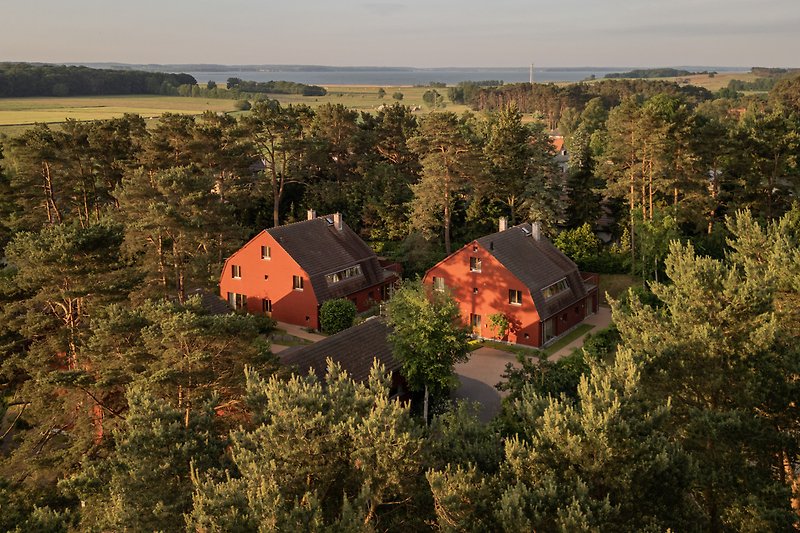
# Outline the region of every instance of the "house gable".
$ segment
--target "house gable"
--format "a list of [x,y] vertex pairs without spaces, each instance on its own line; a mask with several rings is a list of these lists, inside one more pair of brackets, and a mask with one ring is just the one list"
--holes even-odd
[[[226,260],[223,267],[220,280],[220,296],[228,300],[228,293],[237,294],[246,296],[246,310],[251,313],[266,313],[278,320],[316,328],[318,323],[317,310],[317,299],[308,274],[267,231],[262,231]],[[262,257],[262,247],[269,247],[269,258]],[[301,280],[302,290],[295,287],[295,276]],[[234,267],[239,267],[239,277],[235,277]]]
[[[489,338],[496,335],[490,326],[490,315],[500,313],[506,316],[511,326],[507,340],[529,344],[538,344],[539,334],[539,315],[525,283],[512,273],[478,241],[473,241],[452,254],[427,271],[423,280],[426,285],[433,286],[435,277],[444,279],[444,285],[460,306],[462,318],[466,324],[471,324],[476,335]],[[509,291],[518,291],[522,294],[519,303],[512,302]],[[481,261],[479,267],[473,262],[473,258]],[[477,319],[480,323],[474,324]]]

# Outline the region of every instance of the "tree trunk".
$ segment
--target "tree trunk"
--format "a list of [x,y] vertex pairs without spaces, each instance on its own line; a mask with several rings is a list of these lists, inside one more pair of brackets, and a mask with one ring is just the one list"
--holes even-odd
[[428,424],[429,400],[429,390],[427,384],[425,385],[424,394],[424,401],[423,414],[426,427]]

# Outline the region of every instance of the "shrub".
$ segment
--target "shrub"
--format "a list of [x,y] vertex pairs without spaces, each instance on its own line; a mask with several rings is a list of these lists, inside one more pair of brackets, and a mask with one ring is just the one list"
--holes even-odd
[[357,309],[355,305],[352,301],[345,299],[333,299],[323,303],[320,310],[320,322],[321,328],[325,333],[334,334],[344,330],[352,326],[355,318]]
[[251,109],[251,103],[247,100],[237,100],[234,105],[235,109],[242,111],[247,111]]
[[392,98],[398,101],[399,101],[403,100],[404,96],[402,92],[397,91],[392,94]]

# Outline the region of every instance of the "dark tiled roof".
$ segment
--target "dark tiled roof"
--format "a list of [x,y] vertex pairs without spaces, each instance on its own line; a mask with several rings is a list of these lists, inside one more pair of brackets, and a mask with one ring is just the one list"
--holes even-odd
[[[320,303],[331,298],[343,297],[365,288],[385,281],[384,270],[379,263],[376,255],[346,223],[342,222],[342,230],[338,229],[327,220],[333,221],[334,215],[326,215],[321,217],[269,229],[267,231],[301,267],[308,274],[317,299]],[[363,274],[328,286],[324,276],[356,265],[360,265]]]
[[288,366],[296,366],[300,373],[307,374],[311,368],[319,378],[324,377],[327,371],[326,360],[330,358],[341,365],[355,381],[365,381],[368,377],[375,358],[386,367],[387,372],[397,370],[401,367],[400,363],[394,358],[391,345],[388,340],[389,328],[382,319],[375,318],[326,338],[312,345],[292,347],[278,354],[282,363]]
[[209,292],[202,289],[197,289],[188,293],[188,296],[194,296],[196,295],[200,297],[202,307],[210,314],[216,315],[223,314],[227,314],[233,311],[226,300],[222,299],[218,294]]
[[[477,242],[488,251],[528,288],[541,320],[546,319],[568,306],[578,302],[586,296],[586,289],[576,265],[543,236],[537,240],[531,235],[532,229],[530,224],[525,223],[500,232],[479,238]],[[567,277],[570,289],[548,299],[543,298],[542,289]]]

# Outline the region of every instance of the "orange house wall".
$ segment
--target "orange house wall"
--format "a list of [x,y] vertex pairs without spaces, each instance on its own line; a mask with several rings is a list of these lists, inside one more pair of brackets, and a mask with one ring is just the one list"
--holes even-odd
[[[318,303],[307,274],[284,250],[270,234],[264,230],[226,260],[220,280],[220,296],[226,300],[228,291],[247,295],[247,311],[256,314],[262,314],[262,299],[270,299],[272,303],[272,318],[279,321],[317,329],[319,325],[318,320]],[[302,291],[292,289],[294,275],[302,276],[304,282]],[[261,246],[271,246],[271,259],[261,259]],[[241,266],[241,278],[235,280],[232,276],[232,265]]]
[[[509,334],[504,340],[521,344],[536,346],[541,346],[541,330],[538,314],[529,291],[521,281],[512,274],[484,248],[474,240],[429,270],[422,281],[427,285],[432,286],[434,276],[444,278],[445,283],[453,297],[459,304],[464,322],[469,324],[470,314],[481,315],[481,329],[473,331],[482,337],[493,338],[494,334],[489,325],[489,314],[502,313],[508,318],[511,325]],[[522,304],[517,306],[508,302],[508,289],[515,289],[522,292]],[[470,272],[470,257],[477,257],[481,259],[481,272]],[[479,289],[476,295],[472,289]],[[473,247],[477,247],[477,252],[473,251]]]

